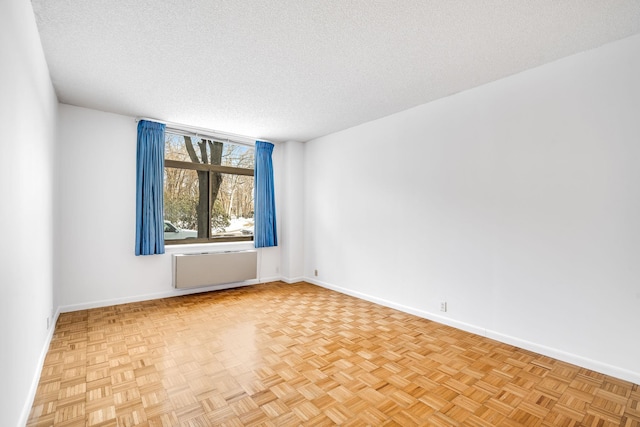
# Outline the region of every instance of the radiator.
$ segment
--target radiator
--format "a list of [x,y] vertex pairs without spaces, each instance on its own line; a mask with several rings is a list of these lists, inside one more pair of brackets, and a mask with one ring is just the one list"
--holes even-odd
[[252,250],[240,251],[219,252],[186,254],[173,254],[173,283],[175,288],[182,289],[205,286],[233,283],[257,278],[257,250]]

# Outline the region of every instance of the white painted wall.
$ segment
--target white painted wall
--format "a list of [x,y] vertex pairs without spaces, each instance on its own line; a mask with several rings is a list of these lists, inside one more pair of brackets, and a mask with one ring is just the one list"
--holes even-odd
[[[305,144],[290,142],[276,145],[274,156],[281,247],[260,250],[260,281],[307,278],[313,282],[365,297],[635,381],[640,383],[640,346],[634,336],[640,325],[639,199],[640,121],[640,35],[472,90]],[[170,254],[187,249],[170,247],[163,256],[134,257],[133,252],[135,220],[135,120],[127,117],[56,103],[29,1],[9,0],[0,3],[0,126],[11,133],[0,142],[3,164],[0,170],[0,216],[5,244],[0,248],[2,279],[0,306],[0,366],[7,366],[0,382],[0,420],[2,425],[20,425],[26,419],[50,334],[45,322],[55,309],[69,310],[181,294],[171,288]],[[249,248],[249,243],[190,246],[193,251]],[[449,302],[448,313],[437,312],[440,300]]]
[[[305,220],[304,225],[305,276],[316,283],[396,307],[639,383],[640,375],[640,247],[640,36],[635,36],[459,94],[309,142],[304,151]],[[447,300],[449,311],[441,314],[439,302]]]
[[[166,254],[136,257],[134,253],[135,227],[136,123],[134,118],[61,104],[59,108],[60,146],[59,160],[60,212],[57,226],[60,234],[58,280],[61,288],[60,299],[61,310],[66,311],[132,301],[184,294],[172,288],[171,277],[171,253],[178,253],[253,248],[253,242],[179,246],[166,246]],[[259,281],[279,279],[280,247],[260,249],[259,260]],[[273,155],[276,180],[276,196],[280,201],[278,181],[280,174],[280,151],[277,146]]]
[[[171,254],[180,253],[253,248],[253,242],[179,246],[166,246],[166,254],[136,257],[134,253],[135,225],[136,123],[134,118],[61,104],[60,109],[60,211],[59,228],[62,236],[59,261],[62,311],[182,294],[186,292],[174,290],[171,283]],[[280,248],[265,248],[259,252],[259,281],[266,281],[279,278]],[[276,149],[273,156],[275,168],[280,157]]]
[[282,212],[279,224],[281,232],[282,270],[283,279],[291,283],[302,280],[304,276],[304,247],[303,242],[304,226],[304,188],[303,184],[304,174],[303,164],[304,160],[304,144],[292,140],[279,145],[283,153],[283,175],[281,180],[282,196],[281,203],[277,206],[277,210]]
[[8,0],[0,3],[0,127],[4,131],[0,141],[0,226],[2,230],[2,243],[0,250],[0,363],[2,370],[0,385],[0,426],[23,425],[31,405],[51,329],[47,329],[47,317],[52,316],[54,300],[53,267],[53,249],[54,157],[57,102],[48,73],[30,1]]

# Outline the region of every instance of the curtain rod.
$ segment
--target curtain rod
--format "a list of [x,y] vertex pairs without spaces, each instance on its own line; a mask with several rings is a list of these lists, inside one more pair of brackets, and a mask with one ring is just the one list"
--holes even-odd
[[177,123],[152,118],[142,117],[136,117],[135,119],[136,123],[142,120],[150,121],[165,124],[168,129],[186,132],[193,134],[195,136],[210,137],[215,139],[219,139],[223,141],[234,142],[245,145],[249,145],[253,146],[257,140],[267,142],[274,143],[274,142],[261,138],[256,138],[248,136],[230,133],[204,128]]

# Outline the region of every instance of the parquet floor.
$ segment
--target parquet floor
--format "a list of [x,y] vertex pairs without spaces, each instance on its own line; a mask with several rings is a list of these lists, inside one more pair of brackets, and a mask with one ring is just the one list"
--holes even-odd
[[637,385],[374,304],[305,283],[292,284],[277,283],[65,313],[59,317],[28,422],[28,426],[352,426],[640,426],[640,391]]

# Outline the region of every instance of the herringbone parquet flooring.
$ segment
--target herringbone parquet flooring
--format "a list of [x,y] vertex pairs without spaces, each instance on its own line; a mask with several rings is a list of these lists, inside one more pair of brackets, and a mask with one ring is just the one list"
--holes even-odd
[[640,426],[640,391],[637,385],[374,304],[304,283],[292,284],[277,283],[65,313],[59,317],[27,426],[350,426]]

